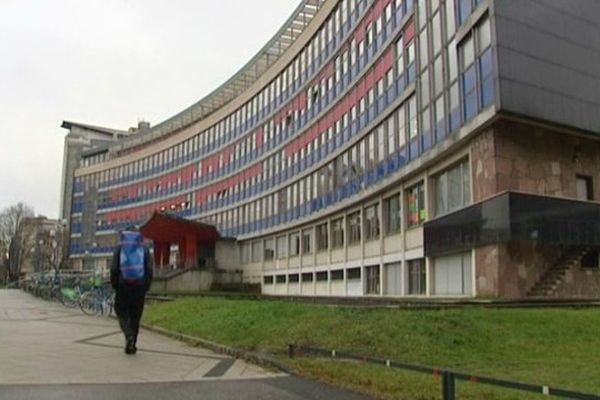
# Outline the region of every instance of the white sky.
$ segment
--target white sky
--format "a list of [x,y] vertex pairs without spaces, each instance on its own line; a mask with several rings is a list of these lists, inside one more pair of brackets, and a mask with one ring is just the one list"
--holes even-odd
[[19,201],[32,205],[36,212],[54,218],[58,217],[64,134],[68,132],[60,127],[63,119],[126,130],[140,119],[156,124],[186,108],[220,85],[246,63],[276,32],[299,4],[300,0],[41,0],[0,0],[0,210]]

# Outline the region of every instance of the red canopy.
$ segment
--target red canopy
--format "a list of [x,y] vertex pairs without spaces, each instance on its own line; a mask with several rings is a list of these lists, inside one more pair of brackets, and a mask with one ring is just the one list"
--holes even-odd
[[176,216],[163,213],[155,212],[152,216],[139,230],[145,238],[150,239],[154,242],[154,253],[156,265],[161,266],[169,264],[170,251],[170,244],[178,244],[179,248],[180,258],[179,263],[185,266],[196,266],[197,260],[198,242],[211,247],[221,237],[218,231],[214,226],[181,218]]

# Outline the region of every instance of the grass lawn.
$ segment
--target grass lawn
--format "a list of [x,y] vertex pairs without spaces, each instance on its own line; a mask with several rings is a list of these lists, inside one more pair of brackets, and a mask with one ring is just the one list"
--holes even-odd
[[[473,373],[600,394],[600,309],[492,309],[412,310],[340,308],[320,305],[270,301],[234,300],[206,297],[181,299],[173,302],[149,305],[145,311],[144,322],[234,347],[278,355],[302,374],[342,386],[359,390],[379,398],[400,399],[435,399],[440,397],[440,382],[433,377],[358,363],[302,358],[288,360],[285,356],[288,343],[321,347]],[[460,399],[505,399],[540,398],[522,393],[459,382],[458,393]]]

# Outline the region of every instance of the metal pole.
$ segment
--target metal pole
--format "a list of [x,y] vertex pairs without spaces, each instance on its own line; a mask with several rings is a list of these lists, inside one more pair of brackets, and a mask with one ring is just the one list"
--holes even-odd
[[455,400],[455,378],[454,374],[448,371],[444,371],[442,375],[442,400]]

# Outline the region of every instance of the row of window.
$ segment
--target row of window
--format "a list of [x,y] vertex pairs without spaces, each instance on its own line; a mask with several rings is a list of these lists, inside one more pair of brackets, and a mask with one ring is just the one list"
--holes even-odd
[[[404,88],[407,77],[404,71],[414,66],[414,46],[412,41],[406,44],[408,53],[413,55],[406,58],[406,66],[402,65],[395,75],[391,64],[385,73],[375,71],[386,62],[385,58],[380,60],[367,76],[348,93],[345,99],[338,101],[338,106],[320,119],[310,130],[299,137],[296,141],[303,140],[308,137],[312,140],[300,148],[290,149],[290,145],[260,163],[264,176],[248,177],[243,181],[238,183],[240,175],[247,175],[247,164],[286,140],[298,131],[303,130],[309,122],[306,116],[289,130],[275,136],[275,132],[266,133],[258,149],[253,141],[251,154],[244,154],[244,159],[237,159],[234,152],[230,154],[231,162],[224,164],[220,161],[216,171],[208,170],[203,173],[203,161],[174,174],[167,175],[160,179],[156,179],[131,187],[113,190],[111,194],[105,193],[101,195],[99,208],[104,209],[125,206],[166,196],[182,190],[190,190],[226,175],[239,168],[246,167],[245,171],[231,177],[227,180],[229,187],[222,189],[222,182],[201,190],[201,196],[195,204],[202,203],[207,196],[209,202],[228,193],[233,194],[244,190],[246,186],[257,184],[261,179],[265,181],[287,168],[305,161],[317,147],[323,145],[334,136],[339,135],[340,131],[348,129],[351,122],[357,120],[357,114],[363,114],[395,81],[395,77],[401,77]],[[336,93],[343,91],[360,69],[358,65],[353,64],[345,82],[336,83]],[[322,109],[335,100],[335,96],[325,100],[325,104],[318,106]],[[377,81],[372,83],[364,90],[361,85],[367,84],[374,75]],[[368,59],[375,57],[373,52],[364,59],[363,65],[368,64]],[[321,130],[320,139],[313,134],[315,130]],[[353,101],[351,108],[347,100]],[[332,116],[338,118],[334,121],[330,120]],[[397,43],[404,43],[401,38]]]
[[[108,186],[149,175],[149,171],[158,173],[158,168],[166,166],[170,168],[188,161],[191,155],[195,158],[229,142],[243,133],[258,126],[258,122],[292,97],[293,93],[322,65],[338,44],[342,42],[351,29],[350,22],[355,25],[367,5],[367,0],[342,0],[318,33],[282,74],[277,77],[254,98],[224,120],[193,138],[163,152],[131,164],[107,171],[99,177],[101,186]],[[370,30],[376,30],[393,17],[399,19],[412,9],[412,1],[396,0],[389,3],[380,15],[374,15],[375,27],[367,26],[366,37],[371,37]],[[287,111],[282,112],[267,125],[267,129],[275,129],[274,121],[283,126],[289,124],[300,111],[292,104]],[[256,145],[253,133],[237,144],[237,153],[240,157]],[[322,89],[333,87],[333,79],[326,76],[320,83]],[[361,49],[366,47],[366,39],[351,48]],[[346,50],[345,56],[339,55],[338,60],[351,58]],[[339,60],[335,64],[341,69],[348,69]],[[319,90],[320,97],[326,94],[326,90]],[[311,97],[314,97],[314,87],[310,88]],[[377,0],[377,4],[386,2],[383,0]],[[359,31],[356,36],[365,34]]]
[[[397,287],[398,281],[397,276],[400,270],[400,263],[389,263],[391,264],[365,266],[364,268],[358,267],[343,269],[338,269],[327,271],[292,273],[288,274],[263,275],[263,292],[269,292],[269,286],[276,285],[301,285],[321,283],[325,284],[345,281],[349,283],[353,281],[360,281],[364,278],[364,294],[369,295],[389,294],[396,295],[403,291]],[[426,295],[426,271],[424,259],[407,260],[406,280],[407,284],[406,295]],[[361,289],[358,294],[362,295],[363,291]],[[382,277],[384,281],[382,289]]]
[[[286,234],[246,243],[241,246],[241,259],[243,264],[259,262],[311,254],[315,251],[320,252],[360,243],[363,238],[367,241],[379,239],[383,228],[384,235],[398,234],[402,229],[402,202],[406,211],[406,227],[410,228],[422,224],[426,219],[425,185],[422,181],[404,190],[404,202],[400,193],[386,198],[381,202],[370,204],[361,209],[319,224]],[[434,214],[438,216],[466,206],[471,203],[469,160],[465,160],[431,178],[434,203]]]
[[[407,162],[417,157],[425,148],[423,134],[417,125],[417,98],[412,97],[401,106],[398,114],[388,119],[374,131],[346,152],[318,171],[287,187],[252,203],[243,205],[201,219],[205,222],[215,224],[225,236],[236,236],[251,233],[278,225],[307,215],[351,196],[397,170]],[[379,88],[383,87],[384,96],[377,96],[374,102],[357,119],[338,123],[347,128],[336,135],[328,133],[313,140],[289,157],[284,152],[265,160],[259,173],[236,188],[213,193],[202,206],[194,205],[194,199],[166,199],[166,203],[149,205],[138,215],[126,214],[107,221],[100,221],[104,231],[118,229],[134,221],[141,222],[157,207],[174,210],[181,216],[196,219],[216,209],[235,204],[246,198],[253,197],[298,174],[326,157],[348,141],[370,121],[386,108],[377,108],[379,102],[386,106],[401,94],[398,88],[405,88],[405,83],[389,86],[388,74],[375,85],[374,93],[380,93]],[[406,59],[414,59],[414,47],[412,42],[405,46],[398,46],[403,50],[395,52],[396,60],[403,60],[396,67],[394,76],[406,70]],[[482,50],[491,56],[485,31],[489,31],[489,23],[485,18],[473,32],[472,36],[480,36],[484,39],[476,39],[476,49],[487,46]],[[407,221],[419,223],[426,217],[414,211],[407,215]],[[478,78],[476,82],[477,92],[483,100],[482,84],[486,81]],[[482,108],[487,104],[481,101],[477,107]],[[273,173],[274,169],[281,169],[278,174]],[[488,75],[478,73],[482,78]]]

